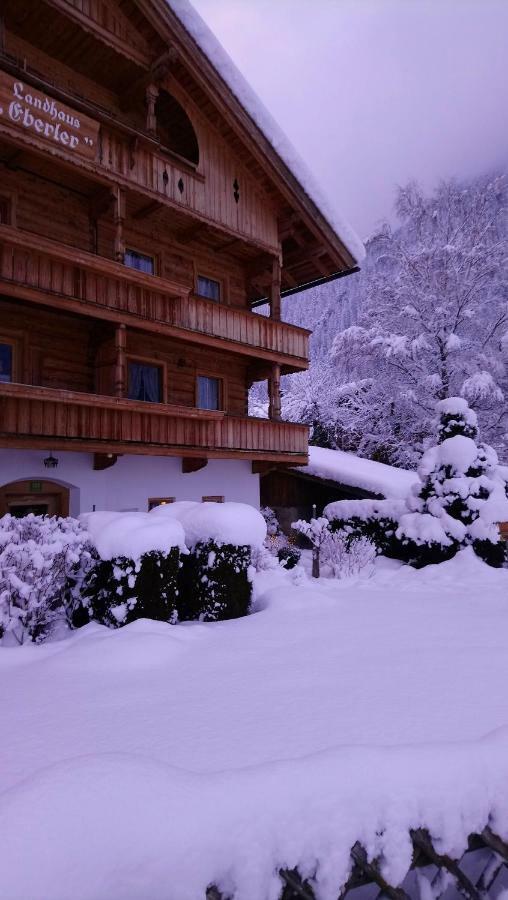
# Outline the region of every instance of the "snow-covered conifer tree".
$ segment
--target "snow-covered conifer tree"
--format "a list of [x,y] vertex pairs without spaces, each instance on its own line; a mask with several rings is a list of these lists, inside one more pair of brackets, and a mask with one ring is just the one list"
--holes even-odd
[[500,564],[505,556],[496,522],[508,519],[508,502],[506,498],[505,483],[499,472],[497,455],[493,447],[478,442],[477,416],[463,398],[452,397],[438,402],[436,410],[439,416],[438,443],[425,452],[418,468],[421,483],[407,499],[408,512],[401,516],[397,537],[421,548],[430,547],[430,556],[423,551],[423,562],[434,561],[451,556],[461,547],[471,545],[481,557],[494,564]]

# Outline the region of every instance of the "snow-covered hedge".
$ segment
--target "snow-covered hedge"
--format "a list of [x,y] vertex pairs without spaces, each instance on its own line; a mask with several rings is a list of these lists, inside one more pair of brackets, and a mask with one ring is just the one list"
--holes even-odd
[[394,500],[379,500],[366,499],[362,500],[354,500],[336,501],[327,505],[324,510],[324,515],[330,522],[331,531],[342,535],[348,544],[359,540],[366,539],[373,543],[379,553],[392,558],[400,558],[401,551],[400,544],[396,537],[399,520],[405,509],[404,501]]
[[89,534],[80,522],[72,518],[40,517],[31,514],[21,519],[6,515],[0,518],[0,638],[9,635],[20,644],[26,640],[41,641],[48,633],[56,620],[69,617],[80,593],[82,582],[93,561],[93,549]]
[[84,516],[101,560],[90,574],[84,591],[83,602],[89,616],[115,628],[141,616],[168,621],[199,619],[205,621],[232,618],[248,613],[251,596],[249,569],[251,561],[251,548],[261,546],[266,536],[266,524],[260,513],[252,507],[241,503],[199,503],[191,500],[158,506],[149,513],[123,513],[95,512]]
[[478,432],[476,415],[463,398],[449,398],[438,403],[436,409],[439,419],[437,435],[438,443],[423,454],[418,470],[419,479],[402,505],[394,501],[339,501],[326,507],[325,512],[334,528],[350,534],[361,534],[373,540],[380,551],[419,566],[448,560],[462,547],[471,546],[480,557],[490,564],[499,566],[505,561],[506,549],[500,538],[498,523],[508,520],[508,506],[506,478],[493,447],[477,442]]
[[248,613],[251,601],[252,587],[250,578],[251,548],[247,545],[240,546],[208,540],[196,543],[191,552],[183,558],[179,582],[180,586],[179,618],[183,620],[196,619],[203,621],[215,621],[241,617]]
[[110,627],[119,627],[140,618],[146,618],[175,623],[178,618],[177,604],[178,600],[178,577],[180,565],[180,555],[177,547],[173,547],[165,552],[151,550],[142,554],[136,559],[121,556],[110,559],[98,559],[86,578],[81,595],[81,608],[76,609],[73,618],[73,625],[79,627],[92,619]]

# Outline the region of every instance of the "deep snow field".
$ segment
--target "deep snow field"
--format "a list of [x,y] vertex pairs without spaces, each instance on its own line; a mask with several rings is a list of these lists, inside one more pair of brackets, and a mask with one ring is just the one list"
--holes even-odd
[[426,824],[449,850],[463,847],[467,833],[484,827],[489,817],[500,833],[508,833],[508,571],[490,569],[465,550],[452,561],[419,572],[381,559],[372,578],[314,581],[279,571],[256,575],[256,614],[227,623],[170,625],[143,620],[115,631],[93,624],[56,643],[0,649],[0,898],[7,900],[130,900],[196,900],[212,881],[245,900],[277,897],[277,867],[284,864],[317,873],[319,897],[335,898],[347,874],[349,848],[359,838],[374,856],[382,850],[392,882],[402,878],[411,860],[406,828]]

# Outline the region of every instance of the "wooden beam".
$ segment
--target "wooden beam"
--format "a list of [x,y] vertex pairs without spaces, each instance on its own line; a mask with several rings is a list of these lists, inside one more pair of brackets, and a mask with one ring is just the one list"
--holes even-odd
[[127,378],[126,354],[127,340],[127,333],[125,324],[119,324],[115,331],[115,355],[116,359],[115,366],[115,396],[121,398],[126,396]]
[[272,268],[270,290],[270,317],[276,321],[280,321],[281,315],[281,267],[279,257],[274,257],[272,261]]
[[[67,0],[46,0],[47,3],[68,18],[75,21],[87,32],[116,52],[129,59],[137,65],[143,68],[149,66],[148,45],[138,32],[139,43],[145,45],[143,49],[134,46],[117,35],[114,31],[104,27],[99,17],[103,15],[103,4],[87,4],[90,9],[97,12],[94,17],[83,12]],[[132,28],[130,20],[117,9],[116,16],[128,31]],[[109,21],[112,16],[108,16]]]
[[125,256],[124,226],[126,215],[126,191],[118,185],[114,193],[115,206],[114,210],[115,232],[115,240],[114,244],[115,254],[115,260],[123,264]]
[[[106,453],[110,452],[119,455],[133,455],[191,457],[198,457],[202,455],[203,448],[190,448],[167,444],[150,444],[145,441],[113,441],[82,438],[69,438],[51,437],[51,445],[54,451],[62,451],[66,450],[77,452]],[[208,458],[228,459],[267,460],[304,466],[308,464],[308,456],[301,453],[285,451],[278,452],[272,451],[207,449]],[[0,435],[0,449],[38,449],[47,450],[49,437],[17,436],[4,436]]]
[[272,366],[271,374],[269,380],[269,419],[277,421],[281,419],[280,379],[281,375],[280,369],[280,365],[277,363]]
[[153,136],[157,136],[157,120],[155,108],[159,93],[159,89],[157,85],[153,83],[149,83],[146,87],[145,93],[146,103],[146,131]]
[[209,460],[205,457],[193,457],[191,458],[183,457],[181,463],[182,473],[187,474],[198,471],[205,467]]

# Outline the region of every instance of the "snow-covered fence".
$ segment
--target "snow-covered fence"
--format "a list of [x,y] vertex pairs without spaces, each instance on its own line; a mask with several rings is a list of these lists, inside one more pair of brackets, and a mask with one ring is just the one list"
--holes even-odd
[[[508,882],[508,843],[487,825],[480,833],[471,834],[468,839],[468,847],[465,853],[455,858],[439,851],[438,844],[424,828],[412,829],[407,836],[412,845],[412,864],[401,884],[392,886],[383,875],[383,859],[371,859],[360,841],[354,844],[350,852],[350,875],[337,896],[337,900],[342,900],[359,887],[370,889],[366,896],[396,900],[439,900],[447,892],[448,897],[463,897],[467,900],[499,900],[505,893]],[[282,888],[278,900],[318,900],[319,895],[314,891],[311,878],[302,878],[298,870],[281,868],[279,872]],[[206,900],[229,900],[213,884],[206,892]]]

